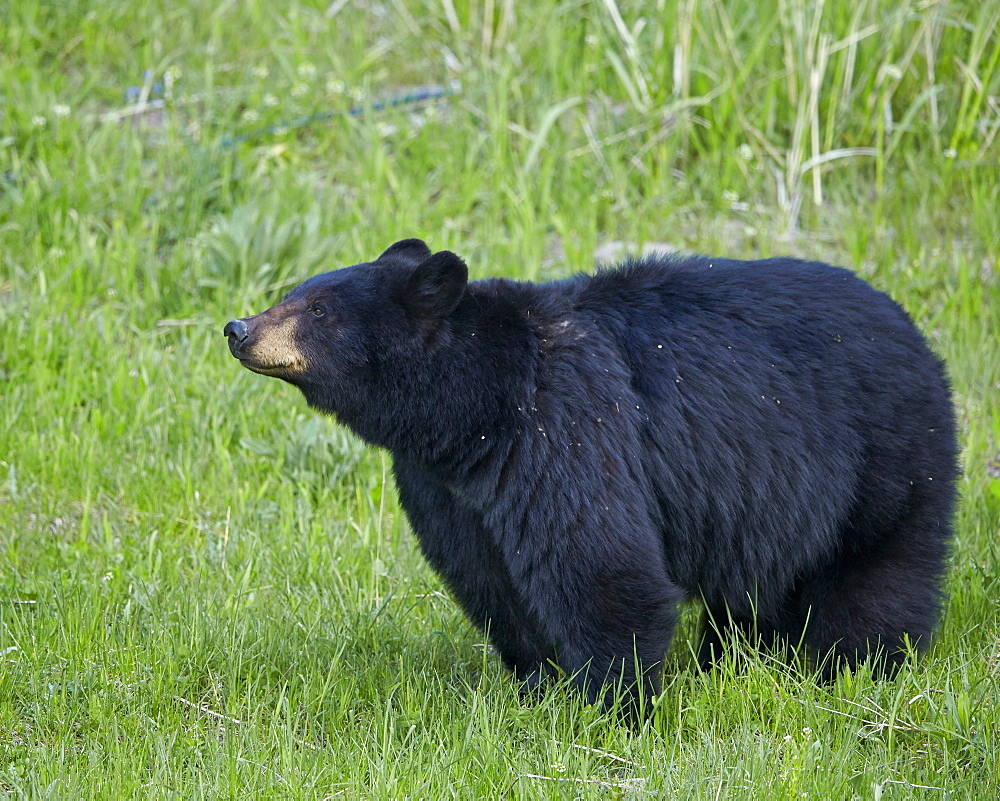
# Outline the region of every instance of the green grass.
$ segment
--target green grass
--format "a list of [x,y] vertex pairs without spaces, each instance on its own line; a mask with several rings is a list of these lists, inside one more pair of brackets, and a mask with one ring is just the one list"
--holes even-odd
[[[0,793],[16,797],[413,797],[996,798],[1000,771],[1000,109],[1000,2],[742,0],[386,2],[56,3],[0,0]],[[893,682],[873,682],[863,671],[828,687],[760,659],[702,676],[691,665],[695,611],[680,626],[651,728],[635,734],[559,687],[529,705],[423,562],[400,510],[385,457],[309,411],[295,390],[240,370],[220,333],[225,320],[261,309],[308,274],[372,257],[397,238],[416,235],[466,255],[474,276],[553,277],[592,267],[598,246],[653,243],[739,258],[788,253],[847,265],[904,303],[950,365],[961,423],[965,467],[946,618],[929,654]],[[354,116],[339,113],[422,85],[461,86],[449,99]],[[226,148],[219,143],[275,124],[287,128]],[[122,98],[129,85],[163,106],[143,108]],[[288,128],[299,117],[329,112],[334,118]]]

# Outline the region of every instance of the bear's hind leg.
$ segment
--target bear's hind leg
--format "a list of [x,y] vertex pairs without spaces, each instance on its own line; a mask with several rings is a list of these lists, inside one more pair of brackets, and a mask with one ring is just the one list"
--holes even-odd
[[870,658],[875,674],[892,676],[906,658],[907,641],[919,651],[925,650],[941,612],[954,489],[943,480],[939,491],[917,490],[913,492],[906,512],[895,524],[868,538],[873,544],[859,553],[835,563],[802,585],[799,597],[799,611],[805,626],[803,641],[811,653],[822,660],[824,676],[833,678],[841,666],[850,668]]

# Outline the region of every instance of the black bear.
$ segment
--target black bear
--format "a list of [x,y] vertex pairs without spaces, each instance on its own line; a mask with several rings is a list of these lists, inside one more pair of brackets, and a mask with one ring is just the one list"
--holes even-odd
[[225,325],[231,353],[252,371],[285,380],[300,389],[309,403],[390,452],[400,499],[425,555],[474,623],[486,631],[505,663],[529,688],[558,668],[571,675],[593,701],[621,691],[629,703],[660,688],[660,670],[682,599],[701,599],[707,611],[701,661],[710,666],[729,636],[750,636],[758,646],[803,645],[833,670],[871,657],[876,670],[891,672],[905,656],[907,642],[924,649],[941,609],[958,469],[955,422],[945,370],[901,307],[845,269],[789,259],[749,261],[657,255],[547,284],[495,279],[470,282],[461,258],[410,239],[396,243],[375,260],[312,277],[267,311]]

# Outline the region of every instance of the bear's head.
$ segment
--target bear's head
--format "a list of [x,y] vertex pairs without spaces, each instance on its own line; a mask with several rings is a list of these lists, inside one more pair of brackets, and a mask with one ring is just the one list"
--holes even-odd
[[411,238],[392,245],[373,262],[359,264],[315,276],[292,290],[280,303],[256,315],[230,321],[224,328],[232,355],[248,370],[290,382],[302,391],[310,405],[354,423],[358,415],[393,402],[393,392],[403,390],[404,373],[423,360],[466,291],[468,276],[465,262],[449,251],[432,253],[424,242]]

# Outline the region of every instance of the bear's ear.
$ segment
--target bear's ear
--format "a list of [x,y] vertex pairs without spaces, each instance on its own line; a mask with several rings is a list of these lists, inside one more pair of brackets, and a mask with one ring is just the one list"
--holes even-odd
[[466,265],[461,258],[449,251],[441,251],[430,256],[418,265],[409,279],[404,291],[404,302],[414,317],[432,323],[441,320],[453,311],[464,293],[467,284],[468,274]]
[[399,241],[392,245],[381,254],[376,261],[400,260],[407,263],[418,264],[431,256],[431,251],[422,240],[413,238]]

